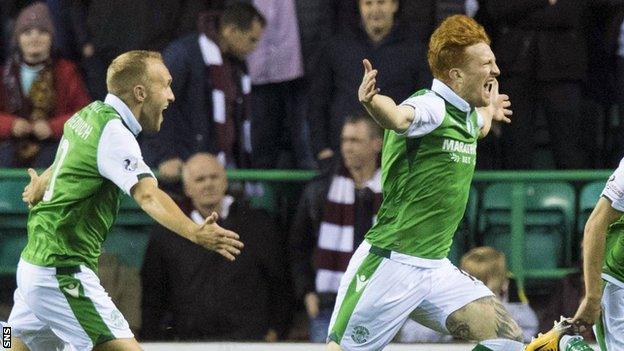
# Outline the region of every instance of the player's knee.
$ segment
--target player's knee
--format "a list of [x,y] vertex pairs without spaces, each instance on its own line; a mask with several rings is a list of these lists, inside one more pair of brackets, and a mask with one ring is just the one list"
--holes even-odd
[[327,345],[326,350],[329,351],[341,351],[341,350],[340,346],[336,343],[332,341],[330,341]]
[[136,339],[132,338],[126,338],[122,339],[114,339],[96,346],[92,351],[142,351],[142,350]]
[[12,337],[11,340],[11,347],[8,348],[8,350],[17,351],[29,351],[29,349],[20,339],[16,337]]

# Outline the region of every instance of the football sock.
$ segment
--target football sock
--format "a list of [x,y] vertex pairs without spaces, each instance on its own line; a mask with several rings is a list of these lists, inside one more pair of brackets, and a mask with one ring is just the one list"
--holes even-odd
[[581,336],[573,335],[574,336],[567,335],[563,335],[559,343],[559,350],[564,351],[594,351],[584,340]]
[[490,339],[482,341],[471,350],[474,351],[521,351],[524,349],[524,345],[521,343],[513,340],[505,339]]

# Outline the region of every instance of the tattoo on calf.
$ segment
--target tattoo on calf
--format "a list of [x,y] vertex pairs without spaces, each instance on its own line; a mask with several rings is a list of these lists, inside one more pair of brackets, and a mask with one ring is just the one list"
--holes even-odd
[[466,321],[459,320],[454,318],[453,319],[449,319],[447,323],[447,328],[453,337],[462,339],[463,340],[474,340],[476,339],[471,331],[470,327]]
[[499,301],[493,297],[485,297],[472,302],[449,316],[446,323],[447,328],[454,337],[470,341],[479,341],[490,338],[501,338],[519,341],[522,341],[522,332],[517,324]]
[[515,340],[521,342],[523,338],[522,332],[520,328],[516,322],[506,310],[499,300],[493,297],[490,301],[493,301],[496,314],[496,333],[497,337],[507,339]]

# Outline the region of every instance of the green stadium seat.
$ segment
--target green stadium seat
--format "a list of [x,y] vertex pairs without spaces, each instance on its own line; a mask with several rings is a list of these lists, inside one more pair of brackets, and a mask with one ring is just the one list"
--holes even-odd
[[21,253],[27,242],[27,236],[24,232],[23,234],[0,234],[0,274],[14,274],[16,270],[20,257]]
[[605,181],[596,181],[585,185],[581,190],[579,197],[579,213],[577,225],[577,229],[579,233],[583,233],[585,224],[597,202],[605,186]]
[[28,213],[28,206],[22,202],[22,192],[28,181],[27,179],[0,179],[0,213],[10,213],[14,214],[19,213]]
[[147,214],[141,209],[134,199],[126,195],[122,195],[121,200],[119,212],[116,219],[115,224],[116,226],[135,227],[140,227],[144,228],[155,224],[154,220]]
[[116,255],[120,261],[131,267],[136,267],[140,268],[142,264],[149,239],[149,233],[143,230],[123,228],[125,227],[114,226],[108,234],[103,246],[103,251]]
[[[538,257],[550,257],[552,261],[544,262],[545,266],[540,266],[543,262],[525,256],[525,267],[544,268],[553,266],[570,264],[571,258],[572,224],[574,220],[575,196],[574,188],[570,184],[563,182],[526,183],[525,190],[525,216],[524,220],[525,240],[525,249],[529,250]],[[483,197],[480,231],[484,234],[484,240],[490,241],[492,244],[504,242],[510,244],[511,220],[511,195],[513,185],[508,183],[496,183],[486,188]],[[549,243],[543,243],[543,238],[548,238]]]
[[[541,227],[530,227],[525,230],[525,241],[522,249],[524,266],[524,270],[558,268],[561,264],[561,259],[565,250],[561,244],[561,233]],[[512,252],[511,237],[508,227],[494,227],[484,234],[484,245],[493,247],[506,254],[508,265],[510,265]]]
[[22,192],[27,183],[28,179],[0,179],[0,233],[5,233],[7,230],[12,231],[25,231],[28,214],[28,207],[22,200]]

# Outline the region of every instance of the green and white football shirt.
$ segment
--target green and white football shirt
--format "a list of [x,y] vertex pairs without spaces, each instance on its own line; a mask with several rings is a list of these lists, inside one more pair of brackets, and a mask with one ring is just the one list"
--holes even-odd
[[366,235],[367,241],[384,252],[395,260],[422,265],[424,261],[417,258],[438,259],[446,257],[450,249],[453,236],[464,213],[476,162],[476,148],[482,122],[476,110],[441,81],[434,79],[431,90],[420,90],[401,104],[414,107],[414,121],[403,135],[390,131],[385,132],[382,156],[382,168],[383,202],[378,214],[378,221]]
[[[608,227],[605,250],[605,259],[603,269],[603,278],[612,283],[624,288],[624,216]],[[620,163],[618,167],[608,180],[602,193],[603,196],[611,201],[611,206],[620,212],[624,212],[624,158]]]
[[31,210],[28,221],[28,243],[21,255],[24,260],[35,265],[60,267],[65,266],[85,265],[97,272],[97,261],[101,251],[101,246],[116,217],[119,207],[121,190],[130,195],[130,189],[144,176],[154,177],[148,166],[144,163],[136,137],[141,130],[141,126],[123,101],[110,93],[103,102],[97,101],[87,106],[70,118],[64,125],[64,132],[53,164],[51,177],[42,201]]

